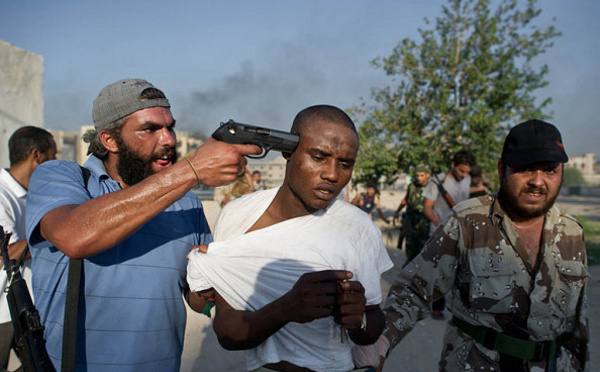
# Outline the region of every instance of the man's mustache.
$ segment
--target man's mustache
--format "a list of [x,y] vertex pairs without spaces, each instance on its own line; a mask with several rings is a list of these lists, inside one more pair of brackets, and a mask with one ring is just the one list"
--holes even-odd
[[159,158],[164,156],[173,157],[175,154],[175,148],[171,147],[164,147],[157,151],[154,155],[155,158]]
[[547,195],[547,193],[548,193],[546,189],[542,187],[527,187],[524,191],[524,193],[538,193],[543,195]]

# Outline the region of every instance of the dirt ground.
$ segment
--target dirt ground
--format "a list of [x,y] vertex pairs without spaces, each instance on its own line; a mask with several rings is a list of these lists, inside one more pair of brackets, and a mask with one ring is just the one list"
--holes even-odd
[[[244,353],[240,351],[236,352],[226,351],[219,346],[211,326],[210,319],[189,310],[181,371],[232,372],[245,371]],[[427,372],[436,371],[446,322],[429,318],[420,322],[410,334],[393,350],[385,364],[384,372],[398,371],[409,372]],[[591,266],[589,270],[590,274],[588,289],[588,310],[591,338],[590,344],[591,356],[590,366],[600,366],[600,318],[600,266]],[[560,196],[556,204],[568,213],[595,220],[600,220],[600,198],[568,197]],[[397,232],[380,221],[376,222],[383,232],[383,237],[395,267],[383,275],[382,286],[385,295],[393,279],[405,259],[404,253],[396,248]],[[403,196],[403,192],[383,192],[381,198],[384,214],[390,218]],[[207,218],[212,226],[219,211],[217,204],[212,201],[204,201]]]

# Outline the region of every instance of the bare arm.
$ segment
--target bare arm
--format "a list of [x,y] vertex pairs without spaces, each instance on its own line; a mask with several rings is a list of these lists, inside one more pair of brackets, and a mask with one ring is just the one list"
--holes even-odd
[[437,216],[433,210],[433,208],[435,201],[431,199],[427,198],[424,199],[423,213],[428,219],[431,222],[436,226],[439,225],[440,221],[439,217]]
[[[80,205],[64,205],[49,212],[40,220],[40,234],[70,258],[85,258],[110,248],[126,238],[198,184],[198,179],[187,161],[181,161],[169,168],[151,176],[137,184],[123,189],[88,201]],[[230,145],[213,139],[209,139],[188,158],[197,172],[200,183],[210,186],[216,186],[234,181],[239,171],[247,162],[242,154],[259,154],[259,148],[252,145]]]
[[[11,260],[13,259],[18,260],[27,245],[27,241],[26,240],[22,240],[8,245],[8,248],[9,256]],[[25,257],[25,260],[30,259],[31,255],[30,251],[28,251]]]
[[400,212],[407,204],[406,196],[401,202],[398,207],[393,216],[393,222],[396,223],[396,222],[399,218],[400,214]]
[[360,193],[356,195],[351,202],[351,204],[356,206],[361,207],[362,205],[362,193],[361,195]]
[[400,203],[395,213],[395,217],[407,204],[407,197],[405,196]]
[[351,272],[337,270],[328,270],[305,274],[300,277],[292,289],[280,298],[255,311],[234,310],[217,292],[216,301],[216,314],[213,326],[221,345],[228,350],[240,350],[253,348],[259,345],[289,322],[305,323],[317,319],[332,315],[336,297],[338,283],[351,277]]
[[184,292],[184,296],[187,302],[191,309],[201,314],[205,308],[209,303],[209,301],[215,301],[215,297],[216,293],[214,289],[209,289],[204,291],[196,292],[191,292],[188,287]]

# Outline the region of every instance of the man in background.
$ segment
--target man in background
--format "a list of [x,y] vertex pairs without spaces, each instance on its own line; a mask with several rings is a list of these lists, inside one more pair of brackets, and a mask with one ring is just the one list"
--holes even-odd
[[471,177],[471,184],[469,190],[469,198],[477,197],[487,195],[490,193],[486,186],[483,182],[483,172],[481,166],[475,164],[471,169],[470,175]]
[[[432,235],[437,227],[447,219],[451,215],[452,209],[455,205],[469,198],[470,176],[471,167],[476,164],[475,156],[469,151],[465,150],[461,150],[454,154],[449,171],[440,173],[433,176],[429,181],[423,193],[425,199],[424,203],[423,212],[430,222],[430,229],[429,234]],[[445,300],[443,297],[432,304],[432,310],[431,314],[432,318],[440,320],[444,318],[443,311],[445,307]]]
[[252,172],[253,188],[254,191],[265,190],[266,186],[261,177],[261,172],[257,170],[256,170]]
[[405,265],[413,259],[420,251],[429,237],[429,221],[423,212],[425,199],[423,193],[430,177],[431,172],[428,166],[420,163],[415,169],[415,176],[409,185],[406,194],[394,214],[393,221],[398,219],[401,210],[406,206],[406,211],[402,216],[401,221],[401,230],[398,242],[398,249],[402,249],[402,239],[406,239],[405,251],[407,259]]
[[[10,258],[24,263],[22,271],[22,275],[31,291],[31,256],[28,250],[26,251],[27,244],[25,226],[25,216],[26,200],[30,177],[36,167],[46,161],[55,159],[57,150],[52,134],[42,128],[31,126],[25,126],[16,130],[11,136],[8,143],[10,165],[9,169],[0,169],[0,224],[5,232],[12,232],[8,247]],[[13,330],[5,289],[7,285],[7,275],[2,264],[0,268],[0,281],[2,290],[0,294],[0,369],[6,369],[9,361],[10,350],[14,347]]]
[[380,196],[375,183],[369,182],[366,187],[366,191],[362,193],[357,194],[352,201],[351,204],[355,205],[368,214],[373,218],[373,209],[375,209],[382,220],[388,225],[389,221],[385,216],[381,208],[380,200]]
[[222,198],[220,202],[220,206],[223,207],[228,203],[233,200],[237,199],[237,198],[251,193],[254,191],[253,186],[253,180],[249,171],[246,167],[243,173],[237,177],[234,182],[228,185],[219,188]]

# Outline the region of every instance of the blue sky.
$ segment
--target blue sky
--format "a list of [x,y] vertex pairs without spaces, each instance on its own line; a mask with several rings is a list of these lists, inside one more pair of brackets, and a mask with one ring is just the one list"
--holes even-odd
[[[371,87],[382,87],[389,82],[383,71],[372,68],[369,61],[379,56],[388,56],[396,44],[407,36],[419,42],[418,27],[426,28],[424,16],[432,20],[439,15],[444,0],[325,1],[242,0],[232,1],[175,1],[140,0],[66,1],[0,0],[0,39],[44,57],[45,128],[74,130],[81,125],[91,124],[91,104],[101,88],[107,84],[125,77],[143,77],[166,92],[171,101],[179,129],[210,133],[219,123],[230,118],[257,125],[288,129],[295,114],[310,104],[326,103],[348,108],[361,103],[361,97],[369,101]],[[562,131],[568,155],[578,156],[586,152],[600,153],[600,138],[597,125],[600,114],[600,21],[600,2],[596,0],[543,0],[540,24],[545,25],[555,18],[554,24],[564,35],[555,40],[554,47],[535,61],[549,65],[550,86],[536,93],[541,97],[552,96],[553,123]]]

